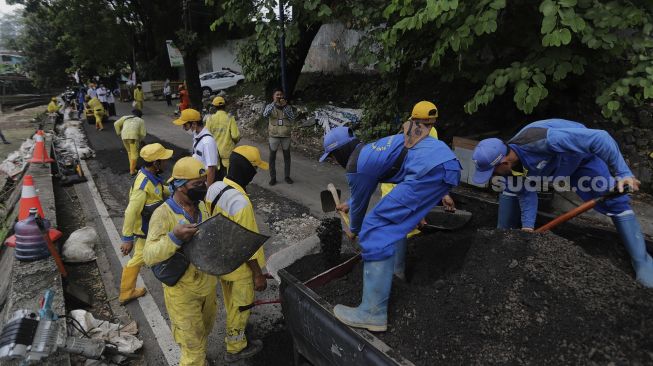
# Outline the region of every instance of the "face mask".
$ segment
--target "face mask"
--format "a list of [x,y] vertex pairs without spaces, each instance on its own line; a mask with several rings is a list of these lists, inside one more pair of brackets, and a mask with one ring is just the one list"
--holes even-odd
[[188,198],[195,203],[200,201],[204,199],[206,195],[207,191],[207,188],[204,184],[203,186],[194,188],[188,189],[187,194]]
[[189,130],[185,130],[186,133],[191,136],[194,136],[194,133],[192,129],[187,129]]

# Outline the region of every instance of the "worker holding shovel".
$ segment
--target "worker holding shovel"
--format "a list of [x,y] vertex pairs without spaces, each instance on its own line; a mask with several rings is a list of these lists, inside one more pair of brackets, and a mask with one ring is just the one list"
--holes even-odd
[[[481,141],[475,149],[472,157],[477,169],[473,179],[476,184],[486,184],[492,176],[513,177],[510,183],[505,178],[494,179],[493,184],[499,188],[505,188],[499,199],[499,228],[521,228],[526,231],[533,231],[537,214],[538,200],[537,191],[542,182],[568,181],[573,191],[584,201],[596,199],[615,189],[622,193],[627,185],[633,191],[638,191],[640,183],[627,165],[616,142],[606,131],[587,128],[580,123],[559,119],[549,119],[529,124],[507,142],[492,138]],[[611,218],[631,258],[638,282],[647,287],[653,287],[653,260],[647,252],[643,235],[637,219],[630,205],[628,195],[619,195],[615,198],[605,199],[597,203],[595,209]]]
[[[361,304],[357,307],[350,307],[339,304],[334,307],[334,315],[345,324],[374,331],[385,331],[387,327],[387,308],[392,282],[397,242],[404,242],[406,236],[449,191],[459,183],[461,166],[453,153],[444,143],[428,136],[438,110],[423,104],[418,110],[419,118],[412,118],[404,124],[404,133],[386,137],[369,144],[362,144],[348,127],[339,127],[330,131],[324,138],[325,152],[319,160],[323,161],[330,155],[346,170],[351,196],[348,202],[339,207],[340,211],[349,212],[351,222],[350,231],[346,233],[352,240],[359,235],[364,265],[363,292]],[[366,215],[369,201],[378,184],[386,182],[398,185],[389,193]]]

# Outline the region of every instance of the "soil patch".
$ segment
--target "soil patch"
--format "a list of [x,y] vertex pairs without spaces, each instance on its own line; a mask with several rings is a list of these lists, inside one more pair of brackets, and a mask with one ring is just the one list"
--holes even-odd
[[340,218],[328,217],[321,220],[320,224],[316,230],[320,242],[321,250],[325,262],[330,266],[336,265],[340,260],[340,256],[342,244],[342,226]]

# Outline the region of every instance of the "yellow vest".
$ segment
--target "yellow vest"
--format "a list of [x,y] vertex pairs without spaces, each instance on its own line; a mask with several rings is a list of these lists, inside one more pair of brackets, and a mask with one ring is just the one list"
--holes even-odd
[[234,117],[221,109],[209,117],[206,123],[206,127],[214,137],[217,145],[220,158],[223,160],[223,165],[228,166],[228,159],[236,144],[240,139],[240,134]]
[[129,115],[130,116],[124,116],[122,117],[114,123],[114,127],[116,134],[120,136],[123,140],[131,139],[140,141],[144,139],[146,135],[146,131],[145,124],[144,120],[138,117]]
[[[283,111],[275,106],[274,106],[271,113],[268,118],[269,118],[269,137],[290,137],[291,134],[290,121]],[[282,125],[278,125],[280,120],[281,120]]]
[[124,240],[130,239],[135,240],[134,236],[141,236],[145,235],[149,225],[145,226],[142,221],[142,213],[146,206],[156,205],[160,203],[170,195],[169,189],[164,183],[155,185],[140,169],[130,189],[128,206],[125,211],[125,216],[123,224],[122,234]]

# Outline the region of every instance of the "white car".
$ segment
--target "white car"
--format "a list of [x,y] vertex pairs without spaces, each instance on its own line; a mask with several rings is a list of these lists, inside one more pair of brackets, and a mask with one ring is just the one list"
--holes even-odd
[[218,71],[202,74],[200,76],[200,80],[203,96],[204,98],[209,97],[212,93],[220,91],[241,83],[244,81],[244,76],[239,73],[227,70]]

